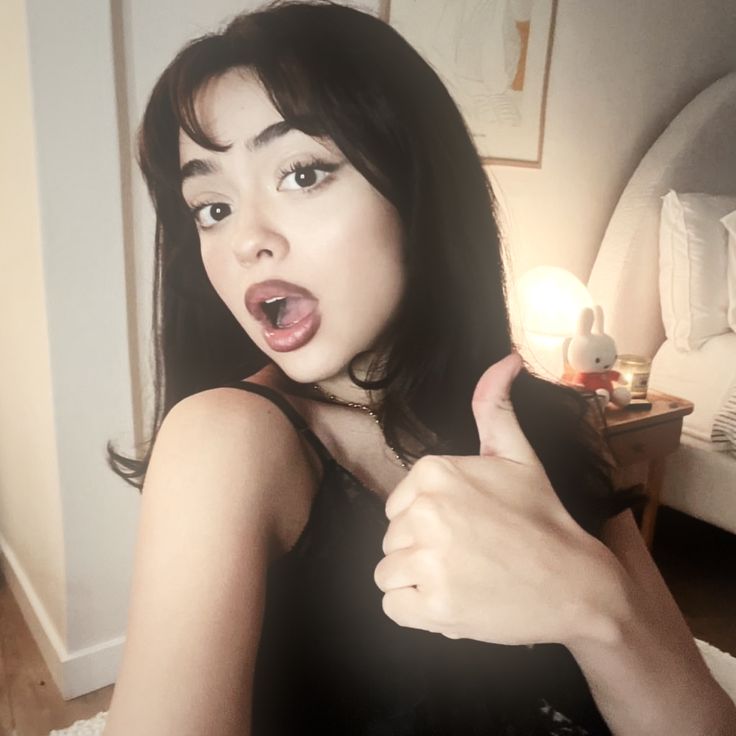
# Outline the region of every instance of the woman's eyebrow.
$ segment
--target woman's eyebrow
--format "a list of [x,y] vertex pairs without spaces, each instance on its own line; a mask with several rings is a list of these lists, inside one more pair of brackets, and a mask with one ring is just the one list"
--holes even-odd
[[200,159],[192,159],[186,163],[181,167],[180,174],[182,183],[187,179],[192,177],[216,173],[219,169],[217,165],[211,161]]
[[246,142],[246,148],[251,151],[262,147],[270,143],[274,140],[285,135],[291,131],[296,129],[293,123],[285,120],[281,120],[268,126],[255,136]]
[[[248,150],[253,151],[263,147],[294,130],[298,130],[292,122],[282,120],[268,126],[259,133],[248,140],[245,145]],[[202,159],[193,159],[182,165],[180,172],[182,184],[187,179],[196,176],[212,174],[219,171],[218,166],[213,162]]]

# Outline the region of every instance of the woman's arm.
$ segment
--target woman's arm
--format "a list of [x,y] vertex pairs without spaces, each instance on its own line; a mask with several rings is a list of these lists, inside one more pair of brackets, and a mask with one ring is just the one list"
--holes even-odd
[[630,510],[608,521],[601,538],[614,554],[610,556],[611,577],[598,580],[600,585],[593,597],[597,600],[599,614],[612,625],[602,627],[603,637],[590,636],[567,645],[585,674],[601,713],[615,736],[731,736],[736,733],[736,707],[712,677],[677,606],[648,551],[637,528]]
[[312,476],[297,435],[280,412],[258,396],[235,390],[217,389],[188,398],[172,409],[158,434],[142,498],[125,652],[104,734],[108,736],[199,736],[206,733],[221,736],[247,736],[250,732],[251,686],[261,627],[267,563],[280,530],[280,508],[287,507],[289,488],[300,488]]

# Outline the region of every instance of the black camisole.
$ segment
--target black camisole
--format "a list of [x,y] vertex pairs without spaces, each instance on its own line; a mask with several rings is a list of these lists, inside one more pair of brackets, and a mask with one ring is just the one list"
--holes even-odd
[[383,557],[382,540],[388,525],[382,500],[335,460],[284,395],[257,383],[239,382],[227,385],[256,393],[274,402],[317,453],[323,464],[323,477],[313,501],[308,521],[292,549],[269,565],[261,639],[256,662],[252,710],[253,736],[543,736],[610,736],[610,732],[597,709],[584,676],[570,652],[563,645],[507,646],[462,639],[452,640],[437,634],[398,626],[382,612],[382,593],[373,580],[374,568]]

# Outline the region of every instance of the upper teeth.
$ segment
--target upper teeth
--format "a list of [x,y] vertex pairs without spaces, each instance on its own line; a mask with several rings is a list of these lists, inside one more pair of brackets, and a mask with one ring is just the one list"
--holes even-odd
[[270,304],[284,299],[287,297],[272,297],[274,298],[267,299],[266,298],[265,303]]

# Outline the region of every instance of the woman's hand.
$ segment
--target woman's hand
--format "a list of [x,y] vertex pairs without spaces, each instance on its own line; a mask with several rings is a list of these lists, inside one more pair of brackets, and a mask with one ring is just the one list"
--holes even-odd
[[384,593],[383,611],[399,625],[439,632],[450,638],[466,638],[503,644],[567,643],[584,634],[583,628],[595,625],[595,606],[599,583],[613,576],[612,554],[575,522],[560,502],[540,462],[518,424],[509,396],[510,387],[521,367],[520,355],[513,353],[489,368],[478,382],[473,399],[473,410],[480,436],[480,455],[466,457],[428,456],[419,460],[386,501],[386,511],[390,523],[383,541],[384,558],[375,569],[375,582]]

